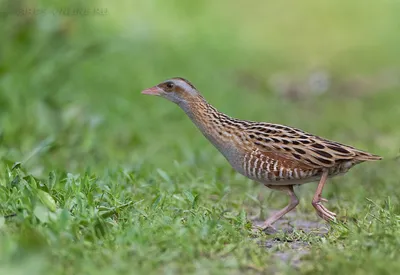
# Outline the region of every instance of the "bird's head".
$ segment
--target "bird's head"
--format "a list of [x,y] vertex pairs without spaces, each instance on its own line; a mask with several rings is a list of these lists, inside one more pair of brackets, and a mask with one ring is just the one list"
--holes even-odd
[[172,78],[150,88],[143,90],[141,94],[153,95],[160,96],[180,105],[186,103],[192,102],[197,100],[202,99],[202,97],[194,86],[187,80],[183,78],[178,77]]

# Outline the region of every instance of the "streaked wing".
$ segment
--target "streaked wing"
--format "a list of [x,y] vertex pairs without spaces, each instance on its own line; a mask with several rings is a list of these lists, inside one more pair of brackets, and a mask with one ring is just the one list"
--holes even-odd
[[246,128],[246,132],[254,147],[253,149],[257,149],[267,154],[279,154],[278,158],[286,158],[285,163],[293,163],[290,165],[304,165],[313,168],[330,168],[341,163],[353,160],[354,164],[367,160],[376,160],[381,159],[381,157],[373,155],[350,146],[327,140],[305,132],[298,129],[276,124],[262,123],[256,123]]

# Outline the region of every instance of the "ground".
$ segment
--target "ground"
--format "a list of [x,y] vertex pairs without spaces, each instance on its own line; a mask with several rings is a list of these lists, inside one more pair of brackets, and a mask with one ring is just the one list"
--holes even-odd
[[[291,3],[290,8],[278,3],[259,1],[245,7],[238,1],[205,1],[194,3],[183,1],[138,1],[134,3],[123,1],[117,6],[102,1],[62,3],[35,0],[42,14],[24,12],[35,7],[31,2],[3,1],[0,32],[7,38],[0,45],[0,274],[243,274],[396,274],[400,268],[400,202],[399,116],[400,40],[397,34],[399,1],[388,1],[379,5],[360,5],[349,1]],[[237,174],[215,148],[206,140],[178,107],[164,99],[141,95],[140,91],[173,76],[187,77],[217,109],[237,118],[285,124],[383,156],[383,161],[359,164],[346,175],[329,180],[323,194],[329,201],[325,206],[339,214],[337,223],[326,223],[319,218],[310,203],[317,183],[310,183],[295,188],[301,202],[296,209],[276,224],[277,232],[272,234],[252,231],[252,226],[287,204],[287,195],[268,189]],[[60,9],[87,8],[89,15],[60,13]],[[103,14],[90,13],[94,7],[103,8]]]

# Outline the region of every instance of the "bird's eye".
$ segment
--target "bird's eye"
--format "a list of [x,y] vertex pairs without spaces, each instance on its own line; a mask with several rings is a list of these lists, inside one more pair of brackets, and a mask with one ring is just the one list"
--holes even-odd
[[171,82],[169,82],[166,84],[167,88],[172,89],[174,86],[175,85]]

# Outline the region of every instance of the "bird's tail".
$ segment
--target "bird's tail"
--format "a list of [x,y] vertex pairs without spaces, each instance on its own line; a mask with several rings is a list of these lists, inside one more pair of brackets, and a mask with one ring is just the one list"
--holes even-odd
[[357,154],[356,159],[362,161],[373,161],[382,160],[382,157],[378,155],[377,155],[362,151],[358,151]]

